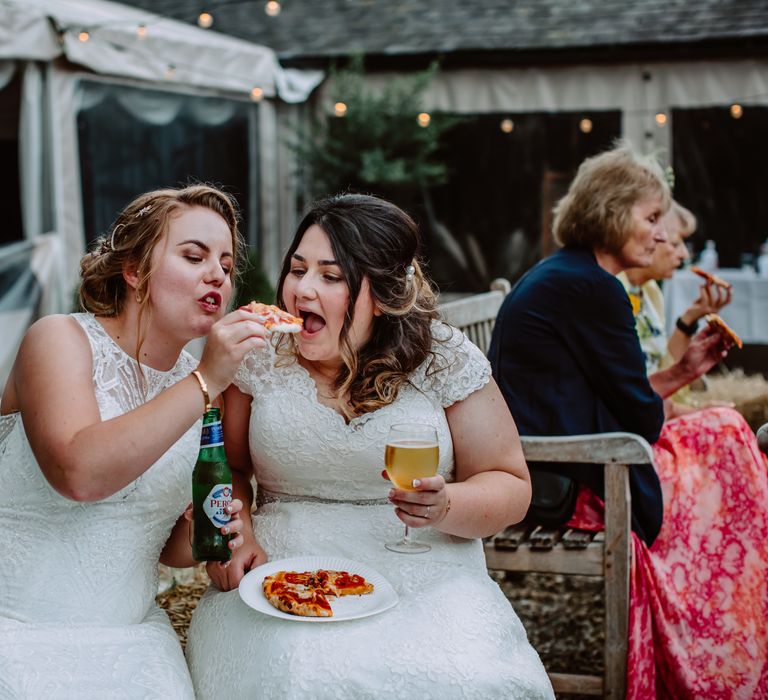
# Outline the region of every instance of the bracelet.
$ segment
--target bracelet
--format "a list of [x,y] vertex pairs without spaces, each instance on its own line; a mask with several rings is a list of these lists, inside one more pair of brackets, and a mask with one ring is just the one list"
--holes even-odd
[[683,317],[678,317],[675,324],[677,328],[684,334],[689,337],[691,337],[695,334],[699,324],[699,321],[697,320],[690,324],[685,323],[682,318]]
[[202,375],[198,370],[191,371],[191,375],[195,377],[198,382],[204,398],[205,404],[205,410],[208,411],[211,407],[210,399],[207,385]]

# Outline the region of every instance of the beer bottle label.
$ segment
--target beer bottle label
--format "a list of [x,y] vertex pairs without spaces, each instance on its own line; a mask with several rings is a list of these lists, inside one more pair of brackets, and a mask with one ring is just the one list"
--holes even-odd
[[222,425],[221,420],[202,426],[202,430],[200,448],[224,446]]
[[231,520],[231,515],[224,510],[232,501],[232,484],[217,484],[211,490],[203,503],[203,511],[210,520],[217,528],[225,525]]

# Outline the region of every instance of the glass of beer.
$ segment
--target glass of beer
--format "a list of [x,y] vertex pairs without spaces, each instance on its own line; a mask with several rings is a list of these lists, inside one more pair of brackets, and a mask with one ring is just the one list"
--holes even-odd
[[[415,490],[412,483],[414,479],[433,476],[437,473],[439,458],[439,451],[436,428],[421,424],[394,424],[390,429],[385,449],[385,466],[389,478],[397,488],[405,490]],[[422,553],[431,550],[430,545],[415,542],[410,538],[408,526],[406,524],[403,538],[396,542],[384,544],[387,550],[402,553]]]

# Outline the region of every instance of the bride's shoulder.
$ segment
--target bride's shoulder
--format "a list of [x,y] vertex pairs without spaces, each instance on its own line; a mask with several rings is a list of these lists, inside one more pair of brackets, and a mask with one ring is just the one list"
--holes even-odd
[[466,397],[470,393],[486,384],[491,376],[490,365],[480,349],[471,342],[461,330],[440,321],[434,321],[431,328],[432,334],[432,343],[430,353],[413,374],[411,382],[423,391],[435,394],[443,406],[447,406]]

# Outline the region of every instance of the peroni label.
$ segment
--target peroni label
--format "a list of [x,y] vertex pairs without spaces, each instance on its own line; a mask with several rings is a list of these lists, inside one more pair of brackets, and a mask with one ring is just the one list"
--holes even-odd
[[206,515],[217,528],[225,525],[230,521],[231,515],[224,509],[232,502],[232,488],[231,484],[217,484],[211,490],[203,503],[203,510]]
[[224,443],[222,425],[221,421],[218,421],[202,426],[201,442],[200,443],[201,448],[223,446]]

